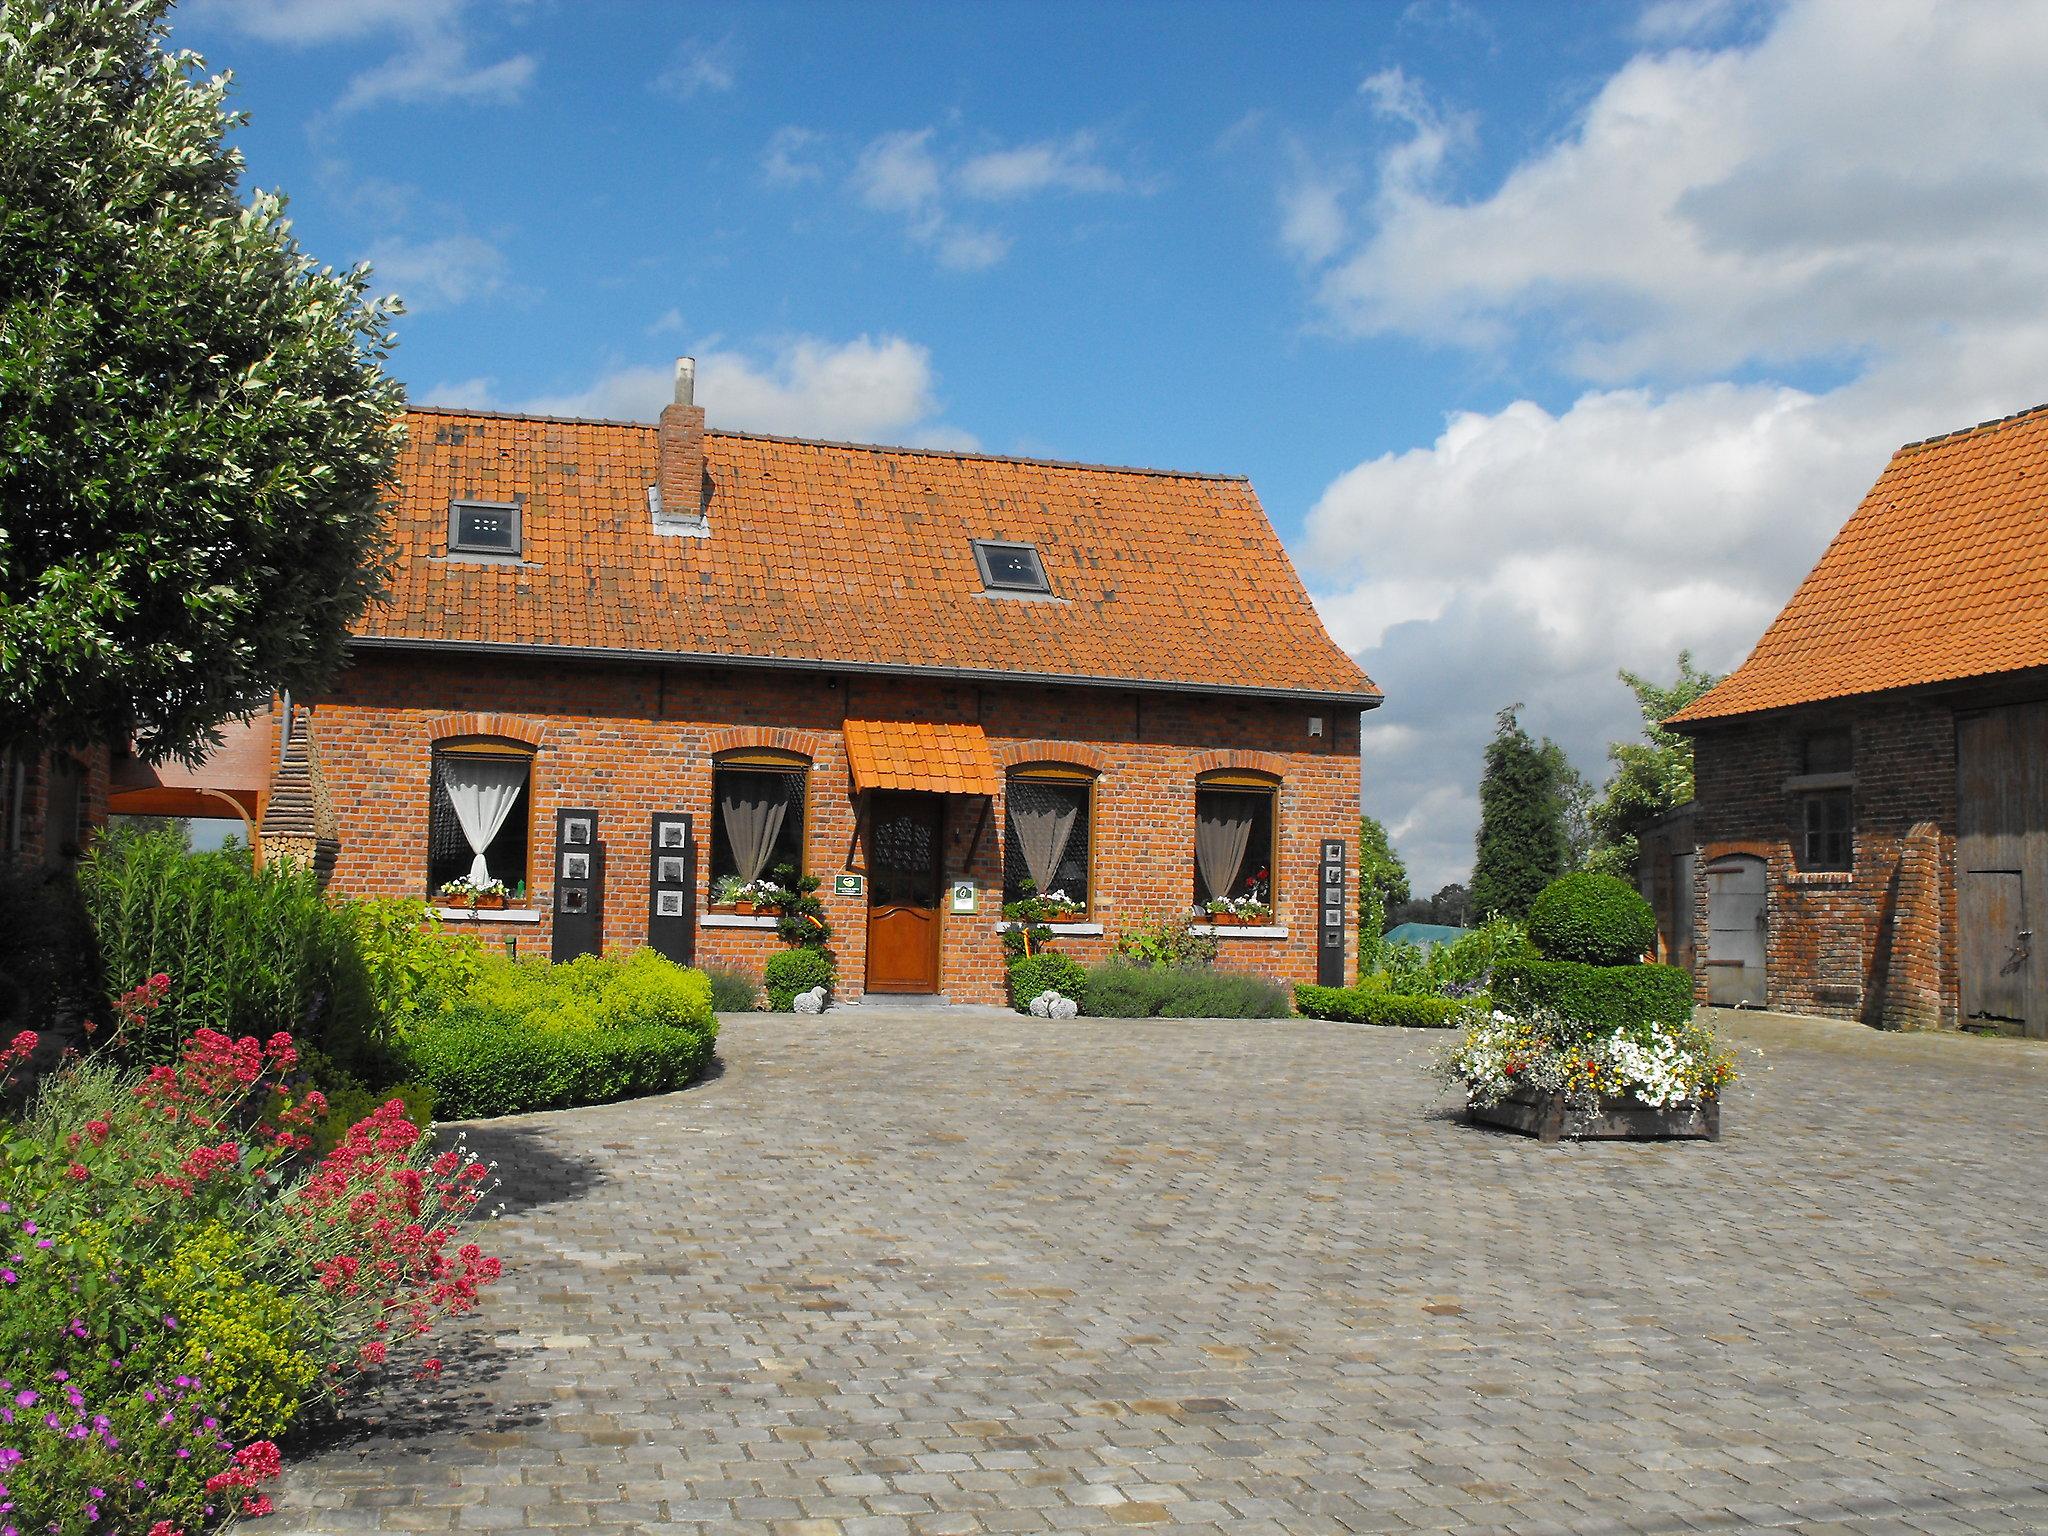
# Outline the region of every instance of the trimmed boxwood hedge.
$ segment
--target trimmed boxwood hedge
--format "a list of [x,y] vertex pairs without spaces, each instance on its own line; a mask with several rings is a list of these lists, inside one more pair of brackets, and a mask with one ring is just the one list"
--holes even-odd
[[1692,1017],[1694,980],[1688,971],[1675,967],[1649,964],[1597,966],[1565,961],[1522,960],[1498,964],[1491,979],[1494,994],[1507,1008],[1543,1007],[1572,1022],[1598,1029],[1617,1029],[1642,1020],[1678,1024]]
[[1652,907],[1634,887],[1612,876],[1582,871],[1564,876],[1548,885],[1531,906],[1528,922],[1528,937],[1544,959],[1607,967],[1627,966],[1639,962],[1656,940],[1656,921]]
[[407,1066],[412,1078],[431,1091],[436,1115],[451,1119],[478,1118],[604,1102],[675,1089],[693,1081],[712,1052],[714,1032],[668,1025],[539,1027],[469,1014],[420,1026],[406,1043]]
[[1069,956],[1053,951],[1041,951],[1031,955],[1018,957],[1008,962],[1007,979],[1011,1004],[1019,1012],[1028,1012],[1030,1001],[1049,989],[1077,1003],[1082,1003],[1087,974],[1080,964]]
[[1398,1027],[1445,1028],[1453,1026],[1481,1000],[1390,993],[1366,985],[1338,988],[1298,983],[1294,989],[1296,1008],[1304,1015],[1325,1019]]

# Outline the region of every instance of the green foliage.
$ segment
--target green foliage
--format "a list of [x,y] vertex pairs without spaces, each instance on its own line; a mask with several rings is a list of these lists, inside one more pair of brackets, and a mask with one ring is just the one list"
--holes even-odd
[[1641,1022],[1680,1024],[1692,1017],[1694,978],[1682,968],[1648,964],[1599,966],[1567,961],[1519,959],[1501,963],[1494,971],[1493,992],[1498,1001],[1511,1012],[1545,1010],[1574,1025],[1596,1032],[1607,1032]]
[[1114,960],[1087,969],[1080,999],[1085,1014],[1098,1017],[1255,1018],[1283,1018],[1289,1015],[1286,987],[1266,976],[1196,965],[1141,966]]
[[712,1008],[718,1013],[755,1011],[761,1006],[762,976],[740,967],[713,964],[702,967],[711,989]]
[[1666,687],[1623,669],[1619,678],[1635,695],[1644,723],[1642,741],[1611,743],[1608,750],[1614,770],[1599,801],[1590,808],[1590,821],[1597,840],[1588,867],[1626,879],[1634,878],[1640,830],[1668,812],[1693,800],[1694,793],[1692,738],[1664,728],[1664,721],[1717,685],[1719,676],[1697,669],[1689,651],[1682,651],[1677,660],[1678,677]]
[[433,1120],[435,1102],[432,1089],[418,1083],[404,1083],[376,1090],[363,1086],[359,1080],[348,1080],[334,1087],[322,1087],[329,1109],[312,1130],[314,1154],[323,1155],[342,1142],[351,1126],[373,1114],[380,1106],[394,1099],[403,1104],[406,1120],[423,1129],[429,1128]]
[[1385,1026],[1424,1028],[1451,1028],[1485,1006],[1484,996],[1463,999],[1429,995],[1404,995],[1369,986],[1338,988],[1301,984],[1294,988],[1294,1003],[1299,1012],[1310,1017]]
[[418,1020],[447,1012],[479,982],[486,966],[485,948],[471,935],[446,933],[432,907],[421,898],[377,898],[348,901],[340,908],[351,923],[377,1012],[387,1025],[401,1034]]
[[1401,943],[1380,945],[1381,965],[1360,980],[1375,984],[1376,989],[1398,994],[1468,996],[1486,989],[1494,965],[1504,958],[1529,951],[1522,926],[1509,919],[1496,917],[1452,942],[1427,945]]
[[1081,965],[1070,957],[1054,951],[1042,951],[1011,960],[1007,967],[1007,984],[1012,1005],[1018,1012],[1027,1012],[1032,999],[1046,991],[1053,991],[1078,1003],[1082,1002],[1087,973]]
[[831,987],[836,979],[831,957],[822,951],[810,948],[793,948],[772,956],[765,966],[764,981],[771,1012],[791,1012],[796,996],[820,986]]
[[405,1044],[409,1070],[431,1092],[438,1114],[453,1119],[486,1117],[606,1102],[680,1088],[694,1079],[711,1055],[715,1036],[711,1029],[655,1025],[549,1027],[521,1019],[493,1020],[478,1014],[459,1014],[422,1025]]
[[815,895],[822,881],[815,875],[799,874],[791,865],[779,865],[772,877],[781,894],[764,902],[776,912],[778,937],[791,946],[826,951],[832,935],[822,900]]
[[676,1088],[691,1082],[710,1055],[717,1035],[709,981],[702,973],[675,965],[650,949],[623,958],[587,956],[562,964],[485,956],[481,975],[469,993],[439,1015],[419,1020],[401,1045],[407,1076],[430,1092],[433,1110],[447,1119],[489,1116],[602,1102]]
[[1221,947],[1215,935],[1194,931],[1206,919],[1201,915],[1183,910],[1167,910],[1139,920],[1135,926],[1121,930],[1115,937],[1111,948],[1115,957],[1136,965],[1193,967],[1213,965]]
[[166,0],[72,0],[0,5],[0,413],[8,434],[0,474],[0,729],[7,745],[137,741],[147,756],[199,754],[213,729],[276,689],[315,690],[343,663],[347,632],[383,585],[380,498],[400,446],[402,391],[378,366],[391,345],[390,306],[366,298],[367,272],[322,269],[298,249],[276,195],[240,196],[241,156],[222,141],[243,119],[225,110],[226,78],[198,79],[196,58],[162,51]]
[[199,1028],[263,1037],[285,1029],[353,1070],[375,1075],[390,1037],[377,1011],[353,918],[326,902],[311,871],[286,860],[252,870],[246,849],[191,854],[175,834],[115,828],[98,837],[77,870],[77,887],[96,942],[99,969],[110,997],[159,972],[172,977],[169,1003],[127,1037],[126,1049],[138,1061],[168,1061],[175,1042]]
[[1016,926],[1006,928],[1001,937],[1006,956],[1011,959],[1035,955],[1049,946],[1057,936],[1050,924],[1052,918],[1072,916],[1081,909],[1071,900],[1041,895],[1028,877],[1022,883],[1020,899],[1003,904],[1001,911],[1005,922]]
[[1394,906],[1408,901],[1411,897],[1410,878],[1404,862],[1392,845],[1384,825],[1374,817],[1361,814],[1358,871],[1361,887],[1369,886],[1379,892],[1384,906]]
[[321,1365],[312,1348],[316,1321],[310,1310],[259,1277],[247,1235],[220,1221],[184,1229],[162,1266],[143,1269],[141,1280],[155,1306],[178,1321],[170,1362],[189,1376],[202,1377],[219,1402],[221,1415],[247,1435],[267,1438],[284,1432],[314,1393]]
[[1652,907],[1633,887],[1611,876],[1585,872],[1563,876],[1546,888],[1531,907],[1528,927],[1529,937],[1542,958],[1602,966],[1623,966],[1638,962],[1655,941],[1656,925]]
[[1574,774],[1560,749],[1547,739],[1539,744],[1520,726],[1515,705],[1498,714],[1496,734],[1487,747],[1480,791],[1481,817],[1471,889],[1472,907],[1482,915],[1524,916],[1541,890],[1567,869],[1571,850],[1566,818]]

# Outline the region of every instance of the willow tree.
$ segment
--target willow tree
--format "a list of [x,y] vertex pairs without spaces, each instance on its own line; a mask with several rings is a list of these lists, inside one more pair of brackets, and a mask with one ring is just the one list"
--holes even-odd
[[166,0],[0,0],[0,747],[70,746],[135,739],[149,757],[197,755],[218,725],[281,688],[314,688],[342,662],[346,635],[384,581],[380,497],[399,444],[402,391],[383,371],[395,306],[368,298],[366,271],[320,268],[294,241],[280,196],[242,192],[243,161],[224,139],[243,119],[226,108],[228,76],[207,77],[197,56],[165,50]]

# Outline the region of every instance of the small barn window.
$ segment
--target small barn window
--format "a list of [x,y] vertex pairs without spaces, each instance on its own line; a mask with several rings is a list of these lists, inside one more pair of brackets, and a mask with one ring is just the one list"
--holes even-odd
[[451,503],[449,545],[451,553],[485,554],[516,557],[522,553],[521,509],[517,504],[458,501]]
[[437,749],[433,758],[428,837],[428,894],[439,895],[451,882],[464,881],[477,886],[496,881],[514,894],[521,894],[528,881],[531,755],[506,746],[490,744]]
[[1249,775],[1215,775],[1202,780],[1195,794],[1194,899],[1198,908],[1220,900],[1250,900],[1270,904],[1274,901],[1274,880],[1277,783]]
[[1805,793],[1799,799],[1799,868],[1809,871],[1850,871],[1853,866],[1853,812],[1851,791],[1847,789],[1830,789]]
[[1090,865],[1093,777],[1080,770],[1048,767],[1019,769],[1010,776],[1007,788],[1006,835],[1004,845],[1004,901],[1023,900],[1027,883],[1038,895],[1063,897],[1078,906],[1083,917],[1090,911]]
[[713,905],[731,905],[735,888],[772,878],[776,871],[786,867],[800,874],[804,868],[807,761],[790,755],[761,753],[721,760],[714,770],[710,872]]

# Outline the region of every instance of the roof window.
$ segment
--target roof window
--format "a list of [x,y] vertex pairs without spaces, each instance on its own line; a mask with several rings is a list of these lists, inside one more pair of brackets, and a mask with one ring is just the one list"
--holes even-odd
[[467,501],[457,501],[450,504],[449,551],[455,553],[518,558],[522,551],[521,509],[517,504]]
[[986,590],[993,591],[1049,594],[1050,587],[1036,547],[1030,544],[982,540],[975,540],[972,545]]

